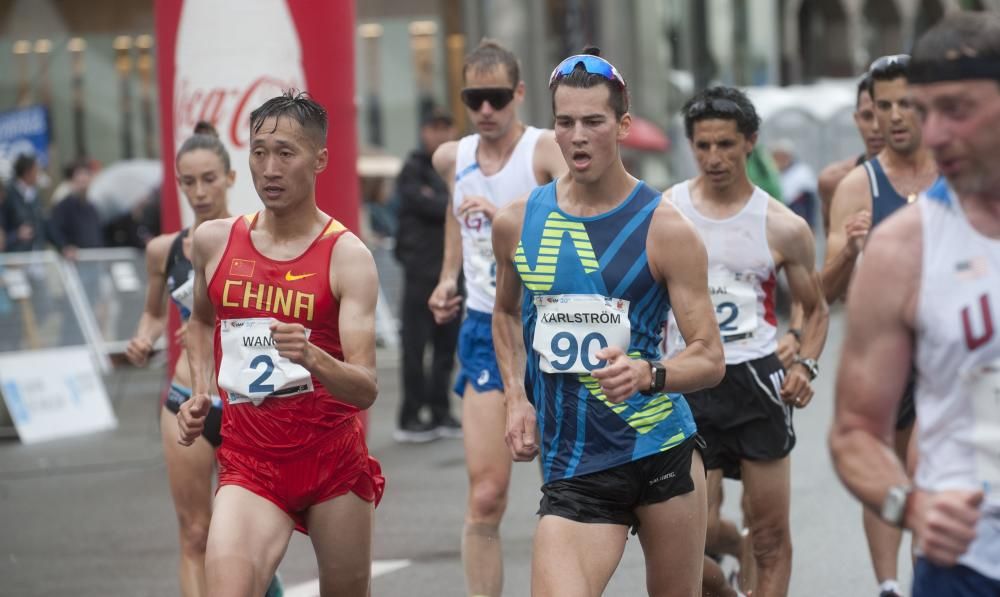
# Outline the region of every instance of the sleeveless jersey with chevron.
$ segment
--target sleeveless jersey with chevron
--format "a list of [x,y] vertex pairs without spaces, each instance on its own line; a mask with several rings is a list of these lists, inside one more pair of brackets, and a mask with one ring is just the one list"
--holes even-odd
[[668,290],[656,282],[648,266],[646,239],[652,217],[662,195],[640,181],[627,199],[610,211],[594,217],[576,217],[563,212],[557,205],[555,181],[534,190],[527,201],[521,237],[515,253],[515,266],[525,289],[522,310],[524,341],[528,349],[526,390],[536,409],[545,483],[612,468],[674,447],[695,434],[696,428],[688,405],[681,394],[642,395],[638,393],[619,404],[609,403],[589,371],[605,366],[594,354],[605,345],[619,346],[634,358],[659,358],[662,329],[670,308]]

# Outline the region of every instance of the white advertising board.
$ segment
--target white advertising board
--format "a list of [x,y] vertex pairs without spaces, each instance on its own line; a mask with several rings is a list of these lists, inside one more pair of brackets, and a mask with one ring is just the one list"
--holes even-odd
[[117,422],[100,375],[92,360],[86,346],[73,347],[0,354],[0,391],[22,442],[28,444],[117,428]]

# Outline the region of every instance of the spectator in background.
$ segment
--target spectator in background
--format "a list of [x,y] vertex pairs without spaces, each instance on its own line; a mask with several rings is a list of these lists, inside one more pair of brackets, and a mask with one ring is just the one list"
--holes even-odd
[[[449,403],[449,386],[460,325],[459,318],[438,326],[426,305],[440,275],[443,256],[445,217],[449,204],[449,189],[432,166],[432,155],[440,145],[455,138],[452,120],[446,113],[435,110],[425,115],[420,128],[420,147],[411,152],[398,176],[396,194],[400,201],[395,253],[404,270],[401,340],[403,371],[403,395],[394,439],[401,442],[422,442],[444,437],[461,437],[461,426],[451,415]],[[426,372],[424,354],[428,343],[433,344],[433,356],[429,379]],[[428,422],[421,420],[421,410],[430,410]]]
[[814,228],[814,216],[818,187],[817,179],[811,168],[796,157],[793,143],[787,139],[781,139],[771,147],[771,153],[780,173],[782,200],[793,212],[805,219],[810,228]]
[[48,228],[50,240],[66,259],[75,260],[78,248],[95,248],[104,246],[102,228],[97,210],[86,194],[93,176],[93,171],[89,160],[81,159],[69,165],[65,171],[65,178],[68,183],[68,192],[64,198],[52,208]]
[[779,170],[769,154],[761,148],[761,144],[756,144],[747,159],[747,172],[751,182],[762,189],[770,196],[778,201],[782,201],[782,191]]
[[142,250],[150,240],[160,234],[160,195],[161,191],[158,186],[128,211],[117,216],[105,224],[104,231],[107,246],[116,247],[134,247]]
[[44,221],[41,202],[38,191],[39,164],[33,155],[22,154],[17,157],[14,164],[14,180],[7,189],[6,195],[1,206],[5,238],[5,250],[10,251],[27,251],[40,250],[45,247]]
[[394,237],[398,226],[395,199],[392,194],[388,192],[388,181],[384,176],[377,175],[373,176],[361,176],[361,190],[368,221],[371,237],[365,240],[371,245],[388,246],[386,241]]

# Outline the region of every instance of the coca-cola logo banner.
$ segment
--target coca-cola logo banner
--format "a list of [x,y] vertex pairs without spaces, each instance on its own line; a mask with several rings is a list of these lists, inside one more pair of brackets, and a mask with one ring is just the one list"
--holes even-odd
[[[327,109],[329,118],[329,165],[317,180],[317,202],[320,208],[352,230],[358,231],[359,183],[356,170],[357,154],[354,78],[355,6],[352,0],[155,0],[157,64],[162,161],[165,175],[161,196],[161,221],[163,232],[176,231],[194,219],[175,182],[175,151],[191,133],[197,120],[213,122],[229,152],[238,177],[229,193],[229,209],[234,215],[259,211],[262,205],[254,189],[248,168],[249,114],[253,109],[288,86],[306,90]],[[179,350],[173,341],[170,348],[171,363],[175,362]],[[178,326],[176,314],[171,311],[171,330]]]
[[250,134],[248,124],[251,112],[257,106],[285,89],[293,88],[302,89],[305,82],[291,78],[285,79],[264,75],[255,78],[244,86],[227,89],[220,87],[206,89],[200,88],[187,77],[179,78],[174,104],[175,146],[179,147],[178,139],[182,139],[192,131],[198,122],[203,121],[212,123],[231,152],[237,151],[245,152],[249,146]]
[[[166,182],[175,180],[174,155],[199,121],[212,122],[229,152],[237,180],[229,194],[230,211],[235,214],[250,213],[262,207],[254,189],[248,167],[249,117],[252,110],[289,87],[307,91],[328,109],[331,137],[337,139],[336,146],[330,145],[330,165],[318,180],[317,201],[320,207],[352,229],[357,229],[359,191],[356,170],[356,140],[353,77],[354,6],[352,1],[327,2],[323,0],[255,0],[252,4],[238,0],[156,0],[162,144]],[[163,192],[163,224],[166,232],[191,223],[194,216],[175,184],[166,183]]]

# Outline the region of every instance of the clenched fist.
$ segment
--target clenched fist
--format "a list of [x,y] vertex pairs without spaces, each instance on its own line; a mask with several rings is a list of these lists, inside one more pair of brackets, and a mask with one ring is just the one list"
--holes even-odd
[[304,367],[310,369],[315,360],[313,352],[314,347],[308,340],[305,327],[297,323],[286,323],[275,321],[270,324],[271,335],[275,348],[280,356]]
[[204,429],[206,419],[211,407],[211,398],[205,393],[196,393],[188,400],[182,404],[177,415],[179,434],[178,443],[187,446],[191,446]]

